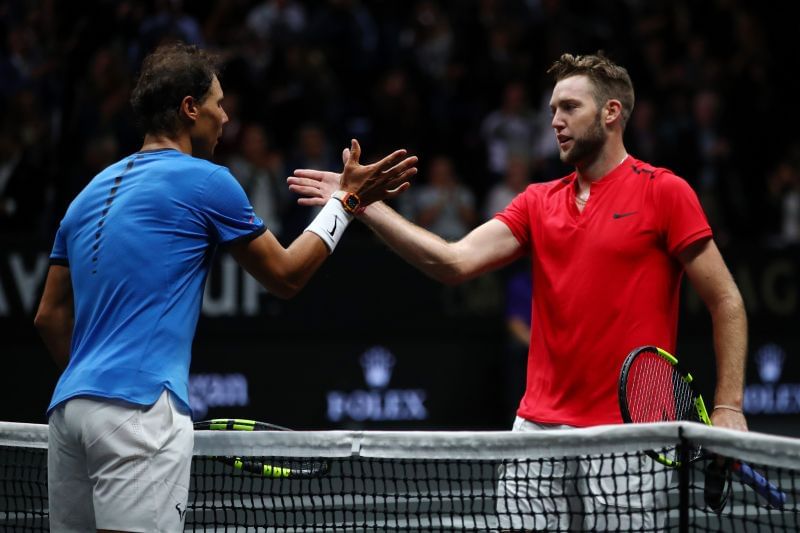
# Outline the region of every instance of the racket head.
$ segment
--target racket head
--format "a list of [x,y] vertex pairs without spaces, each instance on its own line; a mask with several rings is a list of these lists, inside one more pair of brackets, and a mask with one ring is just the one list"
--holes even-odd
[[631,351],[626,358],[621,370],[619,384],[619,402],[623,421],[627,423],[644,423],[668,421],[692,421],[710,424],[702,398],[695,390],[692,384],[693,377],[680,366],[677,359],[670,353],[655,346],[642,346]]
[[[677,358],[665,350],[655,346],[648,345],[636,348],[629,353],[624,362],[620,373],[619,388],[619,401],[622,418],[625,423],[647,423],[669,421],[690,421],[711,424],[701,395],[696,392],[692,384],[693,377],[679,365]],[[657,451],[648,451],[648,455],[657,461],[671,467],[680,467],[677,448],[673,446]],[[701,451],[699,447],[689,451],[688,458],[691,462],[701,457]]]
[[[305,479],[321,477],[327,474],[330,469],[329,463],[322,458],[312,460],[301,458],[294,459],[290,458],[277,459],[269,457],[245,456],[221,456],[213,457],[216,461],[243,472],[268,478],[283,479]],[[245,419],[212,419],[194,422],[194,430],[229,431],[292,431],[288,428],[269,423]]]

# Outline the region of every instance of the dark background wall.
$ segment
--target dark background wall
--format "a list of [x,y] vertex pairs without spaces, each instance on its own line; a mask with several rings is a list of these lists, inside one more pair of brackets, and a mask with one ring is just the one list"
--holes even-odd
[[[510,350],[503,317],[505,271],[453,288],[444,287],[425,278],[376,243],[347,237],[305,291],[293,301],[285,302],[266,294],[225,255],[212,274],[194,348],[192,395],[196,418],[237,416],[308,429],[358,428],[407,429],[507,429],[523,380],[520,353]],[[732,249],[726,255],[747,301],[750,323],[750,348],[746,407],[753,430],[800,436],[800,365],[793,355],[798,353],[798,252]],[[16,250],[0,254],[3,296],[0,318],[4,330],[3,357],[6,370],[0,412],[2,420],[42,422],[57,374],[32,326],[32,314],[44,279],[47,253],[42,250]],[[708,313],[689,287],[685,289],[678,354],[696,376],[705,396],[712,399],[715,372]],[[374,355],[373,378],[368,378],[364,354]]]
[[[128,98],[142,57],[159,42],[180,37],[221,53],[229,123],[216,159],[232,169],[273,231],[287,244],[304,228],[312,212],[297,208],[282,181],[295,167],[338,168],[338,153],[353,135],[361,140],[369,159],[401,146],[421,156],[422,173],[397,209],[421,222],[421,190],[429,190],[430,161],[445,157],[474,214],[459,222],[462,232],[490,217],[493,193],[513,190],[514,167],[526,182],[555,179],[567,171],[558,162],[546,104],[551,84],[544,71],[561,52],[590,53],[601,49],[630,70],[637,90],[637,105],[625,137],[631,154],[677,172],[694,186],[707,212],[719,245],[745,297],[750,319],[747,408],[753,429],[800,435],[800,390],[798,280],[800,265],[800,143],[796,134],[797,56],[790,40],[797,23],[776,7],[736,0],[639,2],[517,1],[226,1],[4,2],[0,7],[0,351],[4,366],[0,419],[41,422],[57,374],[32,326],[55,228],[72,197],[104,166],[139,147],[141,137],[131,119]],[[225,256],[220,257],[209,283],[194,350],[192,393],[199,416],[246,416],[300,428],[508,428],[521,379],[519,354],[512,349],[506,329],[506,288],[514,266],[453,289],[434,284],[396,258],[363,227],[355,225],[309,287],[296,299],[285,303],[264,293]],[[678,356],[697,373],[708,397],[713,393],[714,375],[710,323],[702,305],[689,289],[683,302]]]

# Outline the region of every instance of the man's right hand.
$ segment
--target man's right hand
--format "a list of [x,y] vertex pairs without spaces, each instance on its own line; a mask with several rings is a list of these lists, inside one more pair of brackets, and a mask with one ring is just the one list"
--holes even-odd
[[341,174],[332,172],[308,169],[299,169],[294,171],[294,175],[287,179],[290,190],[302,196],[297,203],[301,205],[324,205],[334,192],[340,189],[357,194],[361,201],[361,205],[365,206],[376,201],[392,198],[406,190],[410,185],[409,179],[417,173],[416,164],[418,160],[417,156],[404,157],[408,153],[404,150],[398,150],[372,165],[361,165],[359,162],[361,151],[359,143],[353,139],[350,149],[345,149],[342,154],[344,170]]
[[410,186],[409,178],[417,173],[415,165],[419,159],[415,156],[405,157],[407,154],[406,150],[398,150],[371,165],[361,165],[359,161],[361,154],[361,149],[357,140],[352,139],[349,156],[346,161],[341,179],[340,188],[345,191],[354,193],[360,198],[362,206],[384,199]]

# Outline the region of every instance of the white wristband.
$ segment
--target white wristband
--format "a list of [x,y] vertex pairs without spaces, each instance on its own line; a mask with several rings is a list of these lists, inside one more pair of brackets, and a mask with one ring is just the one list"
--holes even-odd
[[331,198],[325,205],[315,218],[305,230],[314,233],[320,237],[329,249],[329,253],[332,253],[346,228],[354,217],[346,212],[341,202],[335,198]]

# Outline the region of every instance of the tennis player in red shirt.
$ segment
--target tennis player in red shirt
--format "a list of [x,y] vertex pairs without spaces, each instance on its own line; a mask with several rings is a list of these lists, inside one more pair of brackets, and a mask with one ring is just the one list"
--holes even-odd
[[[531,256],[533,287],[531,334],[526,391],[518,408],[514,431],[587,426],[622,422],[617,397],[617,379],[626,354],[637,345],[658,345],[672,352],[676,345],[680,284],[684,272],[706,305],[712,317],[717,373],[714,409],[711,416],[714,426],[743,430],[748,428],[741,410],[747,338],[746,316],[741,295],[721,256],[697,196],[687,183],[667,169],[654,167],[627,154],[622,135],[634,105],[634,90],[627,71],[601,55],[574,56],[566,53],[547,71],[556,79],[551,99],[552,123],[562,162],[575,166],[575,172],[558,180],[530,185],[507,208],[457,242],[447,242],[404,219],[385,204],[371,204],[359,217],[399,255],[429,276],[452,285],[505,265],[527,253]],[[629,483],[618,487],[619,499],[598,481],[583,490],[584,524],[571,524],[559,476],[574,476],[576,472],[548,472],[556,478],[544,488],[525,483],[526,476],[537,473],[506,470],[498,488],[498,501],[505,502],[504,496],[526,495],[526,502],[501,511],[531,514],[522,524],[512,521],[504,527],[558,530],[580,527],[596,530],[657,528],[651,496],[623,502],[622,495],[638,490]],[[339,174],[300,169],[288,182],[293,190],[307,197],[302,202],[321,206],[338,184]],[[660,481],[642,477],[643,486]],[[627,472],[640,465],[621,465]]]

